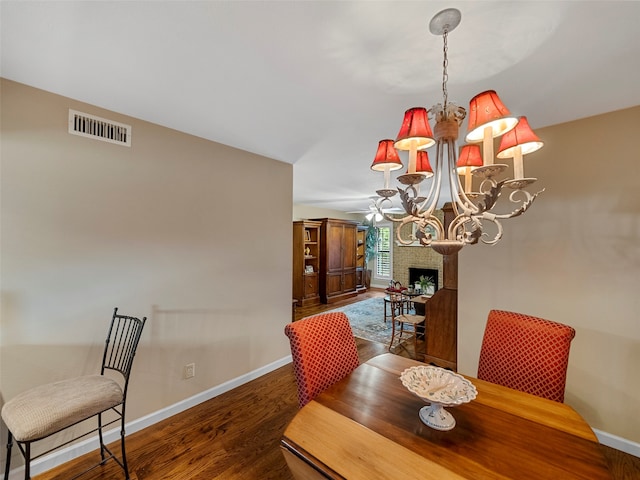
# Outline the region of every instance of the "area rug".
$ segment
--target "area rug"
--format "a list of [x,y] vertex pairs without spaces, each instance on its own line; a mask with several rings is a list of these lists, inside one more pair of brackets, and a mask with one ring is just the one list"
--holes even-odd
[[391,337],[392,324],[389,318],[385,324],[384,319],[384,301],[382,297],[378,297],[361,301],[342,307],[331,310],[345,313],[349,319],[354,335],[360,338],[385,344],[389,344]]

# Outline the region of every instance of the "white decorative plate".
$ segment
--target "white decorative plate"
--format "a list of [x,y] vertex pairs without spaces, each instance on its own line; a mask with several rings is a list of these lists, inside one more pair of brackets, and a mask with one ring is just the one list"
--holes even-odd
[[420,418],[426,425],[439,430],[449,430],[455,427],[455,420],[451,414],[442,408],[455,406],[472,401],[477,395],[477,388],[468,380],[455,372],[438,367],[425,365],[410,367],[403,371],[400,377],[403,385],[412,393],[431,405],[420,409]]

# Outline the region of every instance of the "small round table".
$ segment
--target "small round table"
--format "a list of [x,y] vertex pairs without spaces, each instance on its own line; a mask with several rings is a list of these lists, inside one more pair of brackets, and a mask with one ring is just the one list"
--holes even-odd
[[[394,294],[399,295],[404,298],[402,298],[402,302],[407,305],[407,308],[410,308],[414,303],[410,300],[414,297],[421,295],[421,293],[416,293],[415,290],[410,292],[406,289],[399,291],[392,291],[387,289],[384,291],[388,294],[387,296],[384,297],[384,322],[386,323],[389,313],[387,313],[387,305],[392,303],[392,299],[390,298],[389,294]],[[393,312],[390,313],[393,314]]]

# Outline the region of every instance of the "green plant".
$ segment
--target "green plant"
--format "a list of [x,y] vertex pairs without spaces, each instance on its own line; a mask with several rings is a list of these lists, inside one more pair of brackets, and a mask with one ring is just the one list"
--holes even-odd
[[426,290],[429,287],[434,287],[435,283],[433,277],[429,276],[427,276],[421,275],[419,281],[422,290]]
[[365,238],[365,249],[364,253],[365,257],[365,266],[371,260],[375,258],[377,254],[378,234],[378,228],[374,224],[373,219],[363,221],[363,225],[365,225],[368,227]]

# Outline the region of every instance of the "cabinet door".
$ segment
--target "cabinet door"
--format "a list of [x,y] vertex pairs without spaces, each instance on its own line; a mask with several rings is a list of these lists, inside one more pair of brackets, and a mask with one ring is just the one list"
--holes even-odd
[[328,223],[326,227],[326,235],[327,243],[325,251],[326,251],[326,262],[327,272],[334,272],[342,270],[343,266],[343,233],[344,229],[342,225],[336,225]]
[[356,290],[356,270],[344,271],[342,283],[343,291],[347,292]]
[[342,268],[347,269],[356,268],[356,264],[357,230],[355,225],[351,226],[345,226],[343,230],[342,241]]
[[329,297],[343,292],[343,276],[341,272],[336,273],[328,273],[326,277],[326,295]]
[[317,296],[319,291],[318,288],[318,274],[308,274],[304,276],[304,298],[308,298]]

